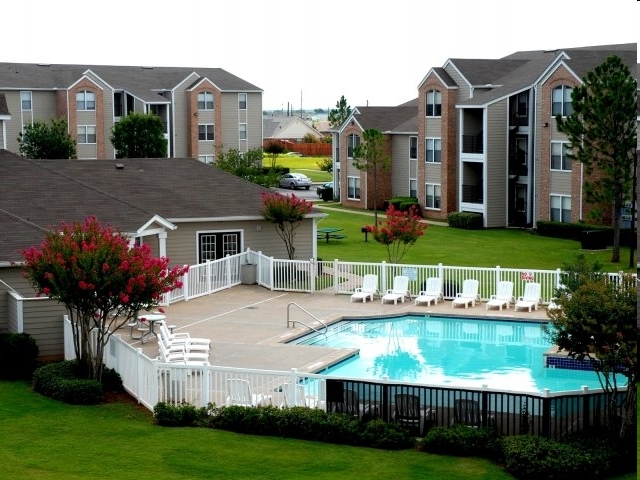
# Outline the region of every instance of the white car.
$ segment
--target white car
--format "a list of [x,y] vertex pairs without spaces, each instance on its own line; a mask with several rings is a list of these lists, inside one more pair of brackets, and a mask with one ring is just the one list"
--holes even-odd
[[309,190],[312,183],[310,178],[303,174],[297,173],[289,173],[282,176],[279,181],[279,188],[289,188],[294,191],[297,188],[303,188]]

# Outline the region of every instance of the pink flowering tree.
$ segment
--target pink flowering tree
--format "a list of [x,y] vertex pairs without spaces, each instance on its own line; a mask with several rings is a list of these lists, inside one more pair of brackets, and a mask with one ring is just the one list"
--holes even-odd
[[[136,317],[138,311],[157,307],[163,294],[181,286],[181,278],[188,267],[169,267],[167,258],[152,257],[149,245],[131,245],[126,236],[110,227],[103,227],[95,217],[87,217],[84,223],[62,224],[60,228],[47,233],[43,242],[39,247],[32,247],[22,252],[25,263],[23,274],[38,293],[59,301],[67,307],[72,327],[75,351],[82,372],[89,378],[100,381],[102,376],[104,348],[112,333]],[[95,333],[95,342],[90,341],[90,331]]]
[[368,232],[372,233],[375,240],[385,246],[388,256],[389,263],[399,263],[409,249],[414,245],[418,238],[424,234],[428,226],[416,212],[415,205],[411,206],[408,212],[397,210],[391,204],[386,211],[386,220],[376,225],[366,227]]
[[294,242],[297,228],[299,227],[300,223],[312,209],[313,203],[305,200],[294,195],[284,195],[277,193],[264,192],[262,196],[263,207],[261,213],[265,220],[273,224],[278,234],[284,241],[289,259],[294,259],[295,251]]

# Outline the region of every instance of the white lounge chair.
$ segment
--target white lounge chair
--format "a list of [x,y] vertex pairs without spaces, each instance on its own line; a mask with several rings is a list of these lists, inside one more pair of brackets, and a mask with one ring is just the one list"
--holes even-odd
[[417,305],[421,303],[426,303],[429,307],[432,301],[437,305],[439,300],[445,301],[442,292],[442,280],[438,277],[431,277],[427,278],[424,290],[420,291],[414,302],[414,305]]
[[293,407],[297,406],[302,407],[307,407],[311,406],[311,399],[307,399],[303,385],[299,384],[291,383],[284,383],[281,387],[283,394],[283,407]]
[[202,364],[209,365],[209,356],[208,352],[197,351],[189,352],[184,349],[184,345],[180,347],[176,346],[172,346],[168,347],[163,343],[162,339],[158,339],[159,353],[159,361],[167,363]]
[[270,398],[262,395],[252,393],[252,389],[249,382],[243,379],[227,379],[227,392],[226,405],[235,405],[248,407],[261,405]]
[[194,352],[203,353],[208,357],[210,350],[210,343],[185,341],[185,339],[173,340],[166,335],[161,328],[158,337],[158,342],[162,344],[167,351],[172,352],[184,352],[188,354]]
[[161,322],[159,332],[160,336],[164,337],[168,343],[174,344],[187,344],[192,349],[197,346],[203,347],[210,348],[211,340],[207,338],[193,337],[187,332],[172,333],[163,321]]
[[374,274],[367,274],[363,276],[362,286],[357,288],[356,288],[350,299],[351,303],[355,300],[362,300],[365,304],[368,298],[373,301],[375,296],[379,296],[378,283],[378,276]]
[[525,289],[523,295],[519,298],[515,304],[514,309],[516,311],[520,308],[527,308],[530,313],[533,307],[537,311],[538,306],[541,302],[541,287],[540,283],[530,282],[525,285]]
[[490,308],[497,307],[501,311],[503,306],[509,309],[511,303],[515,302],[513,295],[513,282],[509,281],[499,281],[497,289],[497,293],[491,296],[489,300],[486,304],[486,311]]
[[452,304],[452,308],[463,305],[466,309],[470,305],[473,307],[475,307],[476,302],[480,302],[480,297],[478,293],[479,284],[478,280],[472,279],[466,279],[463,283],[463,291],[458,293],[456,297],[453,300]]
[[381,303],[385,303],[387,301],[393,301],[394,304],[397,304],[397,300],[401,300],[403,304],[406,296],[411,300],[411,295],[408,289],[409,279],[407,276],[395,276],[393,282],[393,289],[388,289],[381,299]]

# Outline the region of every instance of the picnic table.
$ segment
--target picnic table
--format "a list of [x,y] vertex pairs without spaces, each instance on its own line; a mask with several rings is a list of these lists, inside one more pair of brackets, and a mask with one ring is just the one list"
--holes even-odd
[[342,231],[342,228],[330,227],[323,228],[317,228],[317,239],[321,240],[324,239],[328,243],[330,239],[342,239],[347,237],[347,235],[336,233]]

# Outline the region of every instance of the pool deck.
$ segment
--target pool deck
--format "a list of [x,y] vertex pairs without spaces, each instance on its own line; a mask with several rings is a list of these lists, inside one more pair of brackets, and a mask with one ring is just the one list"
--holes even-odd
[[[541,307],[530,313],[526,310],[515,312],[513,306],[508,310],[486,310],[484,302],[468,308],[452,307],[452,301],[440,302],[437,306],[415,305],[413,300],[395,305],[391,303],[381,304],[380,300],[365,303],[359,302],[350,303],[350,295],[336,295],[331,291],[300,293],[272,291],[257,285],[240,285],[235,287],[191,300],[178,302],[164,308],[167,325],[176,325],[175,332],[187,332],[193,337],[203,337],[211,339],[210,364],[218,366],[286,371],[294,368],[302,372],[313,372],[335,363],[346,357],[353,355],[354,349],[284,345],[286,341],[309,332],[308,328],[296,322],[301,322],[314,327],[321,327],[305,310],[326,324],[330,324],[344,317],[376,317],[403,314],[442,314],[516,320],[547,320],[546,307]],[[152,339],[143,344],[130,339],[129,329],[125,326],[118,332],[123,339],[140,348],[148,357],[155,358],[158,352],[157,342]],[[287,328],[287,312],[289,308],[290,320],[296,321],[295,327]]]

